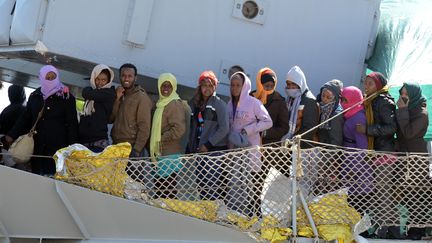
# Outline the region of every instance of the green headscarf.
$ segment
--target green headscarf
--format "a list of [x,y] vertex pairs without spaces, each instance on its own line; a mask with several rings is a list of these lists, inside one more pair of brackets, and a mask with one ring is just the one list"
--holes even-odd
[[[179,95],[176,93],[177,87],[177,82],[176,78],[173,74],[169,73],[164,73],[159,76],[158,81],[158,85],[159,99],[156,105],[156,109],[153,118],[151,133],[150,144],[150,153],[151,157],[156,157],[161,155],[161,150],[160,146],[161,138],[161,133],[162,117],[165,106],[169,104],[172,100],[180,99]],[[170,96],[166,97],[162,95],[160,90],[162,85],[165,81],[169,81],[172,85],[173,89]]]
[[419,84],[417,83],[404,83],[400,90],[399,91],[400,94],[402,90],[405,87],[407,91],[409,99],[408,108],[410,110],[416,107],[421,105],[427,101],[425,97],[423,96],[422,95],[422,91]]

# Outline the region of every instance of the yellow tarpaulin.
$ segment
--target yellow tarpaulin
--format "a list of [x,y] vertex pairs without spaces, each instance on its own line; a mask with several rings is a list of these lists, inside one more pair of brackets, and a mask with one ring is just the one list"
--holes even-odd
[[56,173],[55,178],[71,183],[86,187],[95,190],[123,197],[125,182],[127,175],[125,171],[131,149],[131,145],[128,143],[120,143],[120,144],[109,146],[101,153],[94,153],[81,144],[74,144],[65,148],[58,150],[54,156],[56,163]]
[[[314,221],[317,226],[319,237],[327,241],[334,240],[338,240],[338,242],[351,242],[353,238],[351,227],[361,220],[361,215],[353,208],[348,205],[346,193],[330,193],[308,203],[308,207]],[[310,226],[303,208],[297,211],[299,230],[298,235],[305,237],[314,237],[312,230]]]

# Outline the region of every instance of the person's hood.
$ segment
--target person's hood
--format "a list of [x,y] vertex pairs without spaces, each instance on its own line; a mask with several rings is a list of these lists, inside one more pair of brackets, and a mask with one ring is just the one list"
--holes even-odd
[[364,109],[362,102],[363,100],[363,96],[362,91],[358,88],[354,86],[349,86],[342,89],[341,96],[345,98],[345,102],[342,102],[341,104],[344,110],[348,110],[349,111],[345,111],[344,116],[347,118],[351,117],[360,111]]
[[427,102],[426,98],[422,95],[422,90],[419,84],[415,82],[404,82],[402,86],[399,91],[400,94],[402,90],[405,87],[407,91],[409,99],[408,106],[409,109],[412,109],[419,106],[423,106],[423,104]]
[[335,98],[335,103],[339,105],[341,93],[343,88],[343,84],[340,80],[334,79],[332,80],[327,82],[321,87],[320,92],[316,98],[317,102],[321,102],[321,96],[323,89],[326,89],[331,91]]
[[249,95],[251,92],[251,81],[247,75],[245,73],[241,72],[237,72],[232,75],[233,77],[235,74],[239,74],[243,76],[245,81],[244,82],[239,99],[239,104],[244,102],[241,101],[245,101],[251,96]]
[[11,104],[22,104],[24,103],[26,99],[26,95],[23,87],[18,85],[14,85],[16,84],[12,85],[8,88],[8,96]]
[[[271,69],[267,67],[260,69],[256,77],[256,85],[257,89],[254,93],[253,96],[259,100],[262,102],[260,103],[266,104],[268,96],[272,94],[275,90],[277,86],[277,78],[275,72]],[[272,82],[274,83],[274,87],[271,91],[266,91],[263,86],[263,82],[262,78],[264,77],[267,78],[267,82]]]
[[98,64],[93,68],[90,79],[90,84],[93,89],[96,89],[95,78],[100,74],[102,70],[106,69],[109,71],[110,75],[110,79],[108,83],[104,86],[101,88],[107,88],[111,87],[112,83],[114,79],[114,73],[107,65],[103,64]]
[[303,93],[307,90],[309,90],[304,73],[303,72],[298,66],[293,66],[288,72],[286,76],[286,80],[288,80],[296,84],[300,87],[301,92]]

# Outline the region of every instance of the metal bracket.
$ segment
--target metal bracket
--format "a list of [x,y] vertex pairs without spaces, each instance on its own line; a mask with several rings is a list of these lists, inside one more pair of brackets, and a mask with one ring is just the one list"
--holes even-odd
[[0,219],[0,234],[1,232],[2,236],[0,236],[0,242],[3,243],[10,243],[9,235],[4,225]]
[[55,181],[55,183],[56,191],[66,208],[72,217],[76,225],[77,225],[85,239],[89,239],[90,237],[90,235],[87,230],[85,226],[82,222],[78,214],[73,207],[72,204],[62,190],[60,186],[60,182],[59,181]]

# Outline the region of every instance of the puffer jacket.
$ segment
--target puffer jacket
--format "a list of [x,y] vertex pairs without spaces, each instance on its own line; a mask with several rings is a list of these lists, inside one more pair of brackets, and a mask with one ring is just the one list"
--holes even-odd
[[395,151],[395,146],[394,135],[396,131],[397,126],[395,116],[395,104],[393,98],[387,93],[383,93],[378,96],[374,99],[372,103],[372,107],[374,119],[374,123],[367,126],[367,136],[374,136],[374,150],[381,151],[386,151],[390,152]]

